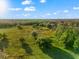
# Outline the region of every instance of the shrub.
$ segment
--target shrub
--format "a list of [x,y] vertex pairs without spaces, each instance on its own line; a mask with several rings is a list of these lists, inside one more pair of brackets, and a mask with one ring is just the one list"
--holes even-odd
[[52,40],[49,38],[42,38],[38,40],[37,39],[37,44],[38,44],[40,48],[50,48],[51,46]]
[[0,48],[3,49],[7,48],[9,44],[9,42],[6,34],[4,33],[2,36],[2,37],[0,41]]
[[35,30],[34,32],[33,30],[32,35],[33,36],[35,40],[37,40],[38,34]]
[[76,36],[77,38],[77,34],[76,30],[71,27],[69,27],[67,31],[65,32],[67,32],[66,37],[64,42],[65,46],[67,49],[70,49],[75,48],[73,47],[74,43],[77,39]]
[[19,24],[15,25],[17,26],[17,28],[21,30],[22,29],[24,28]]

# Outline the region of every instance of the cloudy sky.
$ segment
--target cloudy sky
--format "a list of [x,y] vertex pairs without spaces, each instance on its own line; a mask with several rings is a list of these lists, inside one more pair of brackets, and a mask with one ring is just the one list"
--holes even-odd
[[47,18],[51,19],[64,18],[79,18],[79,0],[0,0],[0,19],[21,19],[25,18],[23,19],[34,18],[45,18],[43,19]]

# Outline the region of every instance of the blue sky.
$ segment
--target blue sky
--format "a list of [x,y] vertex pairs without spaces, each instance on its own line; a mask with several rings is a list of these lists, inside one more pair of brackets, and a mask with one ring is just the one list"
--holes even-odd
[[[33,18],[31,19],[36,18],[51,19],[66,18],[79,18],[79,0],[4,0],[0,0],[1,4],[0,2],[0,19],[3,19],[1,18],[6,19],[22,19],[25,18],[23,19]],[[3,3],[1,2],[3,1]]]

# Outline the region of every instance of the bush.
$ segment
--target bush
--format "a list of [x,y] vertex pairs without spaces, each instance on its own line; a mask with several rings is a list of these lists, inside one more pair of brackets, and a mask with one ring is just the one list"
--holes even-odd
[[8,47],[9,43],[8,39],[6,34],[4,33],[2,36],[2,37],[0,41],[0,47],[2,50]]
[[21,30],[22,29],[24,28],[19,24],[15,25],[17,26],[17,28]]
[[47,28],[52,29],[52,25],[50,23],[49,25],[48,23]]
[[37,40],[38,34],[35,30],[34,32],[33,30],[32,35],[33,36],[35,40]]
[[74,45],[73,47],[74,43],[77,39],[76,36],[77,38],[77,34],[76,30],[71,27],[69,27],[68,30],[65,31],[67,32],[66,37],[64,43],[66,48],[69,49],[73,49],[74,47]]
[[49,38],[42,38],[38,40],[37,39],[37,44],[38,44],[40,48],[50,48],[51,46],[52,40]]

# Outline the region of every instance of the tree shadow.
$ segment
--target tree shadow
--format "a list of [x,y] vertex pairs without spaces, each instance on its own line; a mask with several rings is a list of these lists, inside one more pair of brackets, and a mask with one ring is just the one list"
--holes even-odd
[[26,54],[31,55],[32,55],[32,50],[29,45],[30,44],[26,43],[24,39],[20,39],[21,45],[21,47],[25,50]]
[[44,53],[51,57],[51,59],[74,59],[74,57],[65,51],[62,50],[56,47],[51,46],[51,48],[48,48],[44,47],[40,49],[44,52],[42,53]]
[[68,48],[64,48],[76,54],[79,54],[79,48],[70,47]]
[[74,48],[76,49],[72,48],[74,49],[67,49],[69,50],[75,53],[75,54],[79,54],[79,48]]
[[32,55],[32,50],[29,46],[29,44],[23,42],[22,45],[23,50],[24,49],[27,54]]

